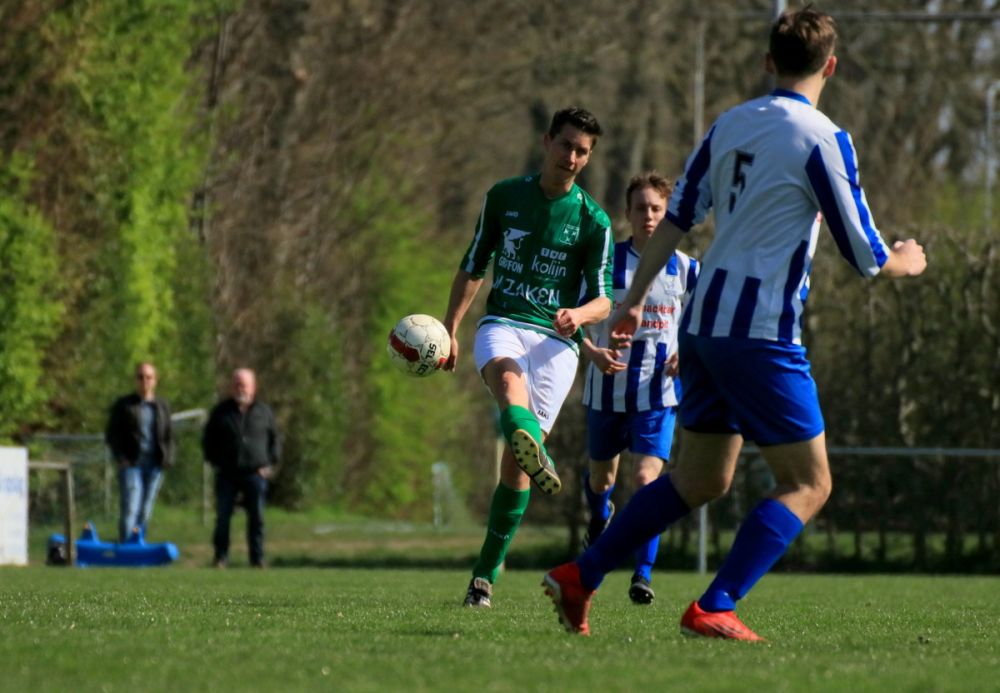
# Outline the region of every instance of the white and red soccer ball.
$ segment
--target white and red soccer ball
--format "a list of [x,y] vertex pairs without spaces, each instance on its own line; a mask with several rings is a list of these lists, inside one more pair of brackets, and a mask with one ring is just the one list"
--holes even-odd
[[394,365],[403,372],[411,376],[422,377],[430,376],[443,367],[449,357],[451,342],[449,334],[443,324],[433,317],[425,314],[412,314],[401,319],[391,331],[388,338],[387,351]]

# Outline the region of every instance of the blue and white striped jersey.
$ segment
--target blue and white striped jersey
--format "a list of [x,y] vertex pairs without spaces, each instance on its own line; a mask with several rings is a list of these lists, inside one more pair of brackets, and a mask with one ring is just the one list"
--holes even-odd
[[[645,300],[641,325],[633,337],[632,348],[623,351],[620,360],[628,364],[627,369],[615,374],[603,374],[590,362],[587,367],[583,403],[592,409],[610,412],[633,412],[677,406],[680,396],[680,381],[664,374],[666,360],[677,351],[678,326],[685,298],[697,283],[698,262],[677,250],[654,281]],[[630,239],[615,244],[612,275],[615,307],[621,304],[632,282],[639,257]],[[596,346],[607,347],[609,339],[607,320],[594,326],[591,332]]]
[[684,232],[704,220],[710,207],[715,211],[715,239],[702,260],[702,278],[685,313],[682,328],[698,336],[745,337],[801,344],[801,321],[809,286],[808,280],[821,217],[825,218],[841,255],[863,276],[876,276],[890,252],[876,227],[859,181],[857,159],[850,136],[809,103],[805,96],[780,88],[769,95],[746,102],[722,114],[692,156],[669,201],[667,217]]

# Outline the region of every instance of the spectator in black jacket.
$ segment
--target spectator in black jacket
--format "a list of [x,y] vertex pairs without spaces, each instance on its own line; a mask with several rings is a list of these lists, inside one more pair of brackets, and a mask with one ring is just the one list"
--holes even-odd
[[156,396],[157,372],[152,363],[140,362],[135,369],[136,391],[117,399],[111,407],[105,436],[113,461],[117,464],[120,496],[119,540],[124,541],[137,528],[144,532],[151,517],[153,508],[162,480],[162,470],[174,464],[174,445],[170,408],[164,400]]
[[231,386],[231,397],[220,402],[214,407],[204,430],[203,443],[204,458],[215,468],[215,482],[217,517],[213,538],[216,568],[225,568],[228,561],[230,522],[238,494],[242,494],[247,514],[247,536],[250,565],[260,568],[264,568],[264,525],[263,514],[268,483],[280,454],[280,444],[274,417],[269,406],[256,400],[256,376],[251,369],[241,368],[234,371]]

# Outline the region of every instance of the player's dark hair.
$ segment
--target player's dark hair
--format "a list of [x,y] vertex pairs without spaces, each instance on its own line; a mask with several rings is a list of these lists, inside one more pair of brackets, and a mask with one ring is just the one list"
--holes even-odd
[[555,138],[566,124],[572,125],[583,132],[592,136],[596,144],[596,138],[602,135],[603,131],[595,116],[585,109],[573,105],[555,112],[548,131],[548,136]]
[[769,51],[778,76],[800,77],[812,74],[820,70],[834,50],[837,37],[837,28],[834,19],[829,15],[814,9],[811,4],[800,10],[784,12],[772,26],[769,42]]
[[664,176],[656,171],[647,171],[632,177],[629,182],[625,192],[626,202],[626,210],[631,210],[631,199],[634,191],[648,188],[652,188],[664,198],[669,199],[673,186],[671,182]]

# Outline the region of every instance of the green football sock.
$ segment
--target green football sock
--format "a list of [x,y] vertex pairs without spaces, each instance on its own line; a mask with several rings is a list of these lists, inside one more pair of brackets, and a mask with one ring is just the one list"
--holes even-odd
[[497,575],[522,518],[529,501],[530,489],[520,491],[512,489],[500,483],[495,490],[491,504],[486,535],[478,560],[473,569],[473,577],[486,578],[491,584],[496,581]]
[[522,429],[526,431],[542,446],[543,435],[538,421],[534,414],[526,408],[516,405],[511,405],[501,412],[500,423],[505,440],[509,443],[512,434],[515,430]]

